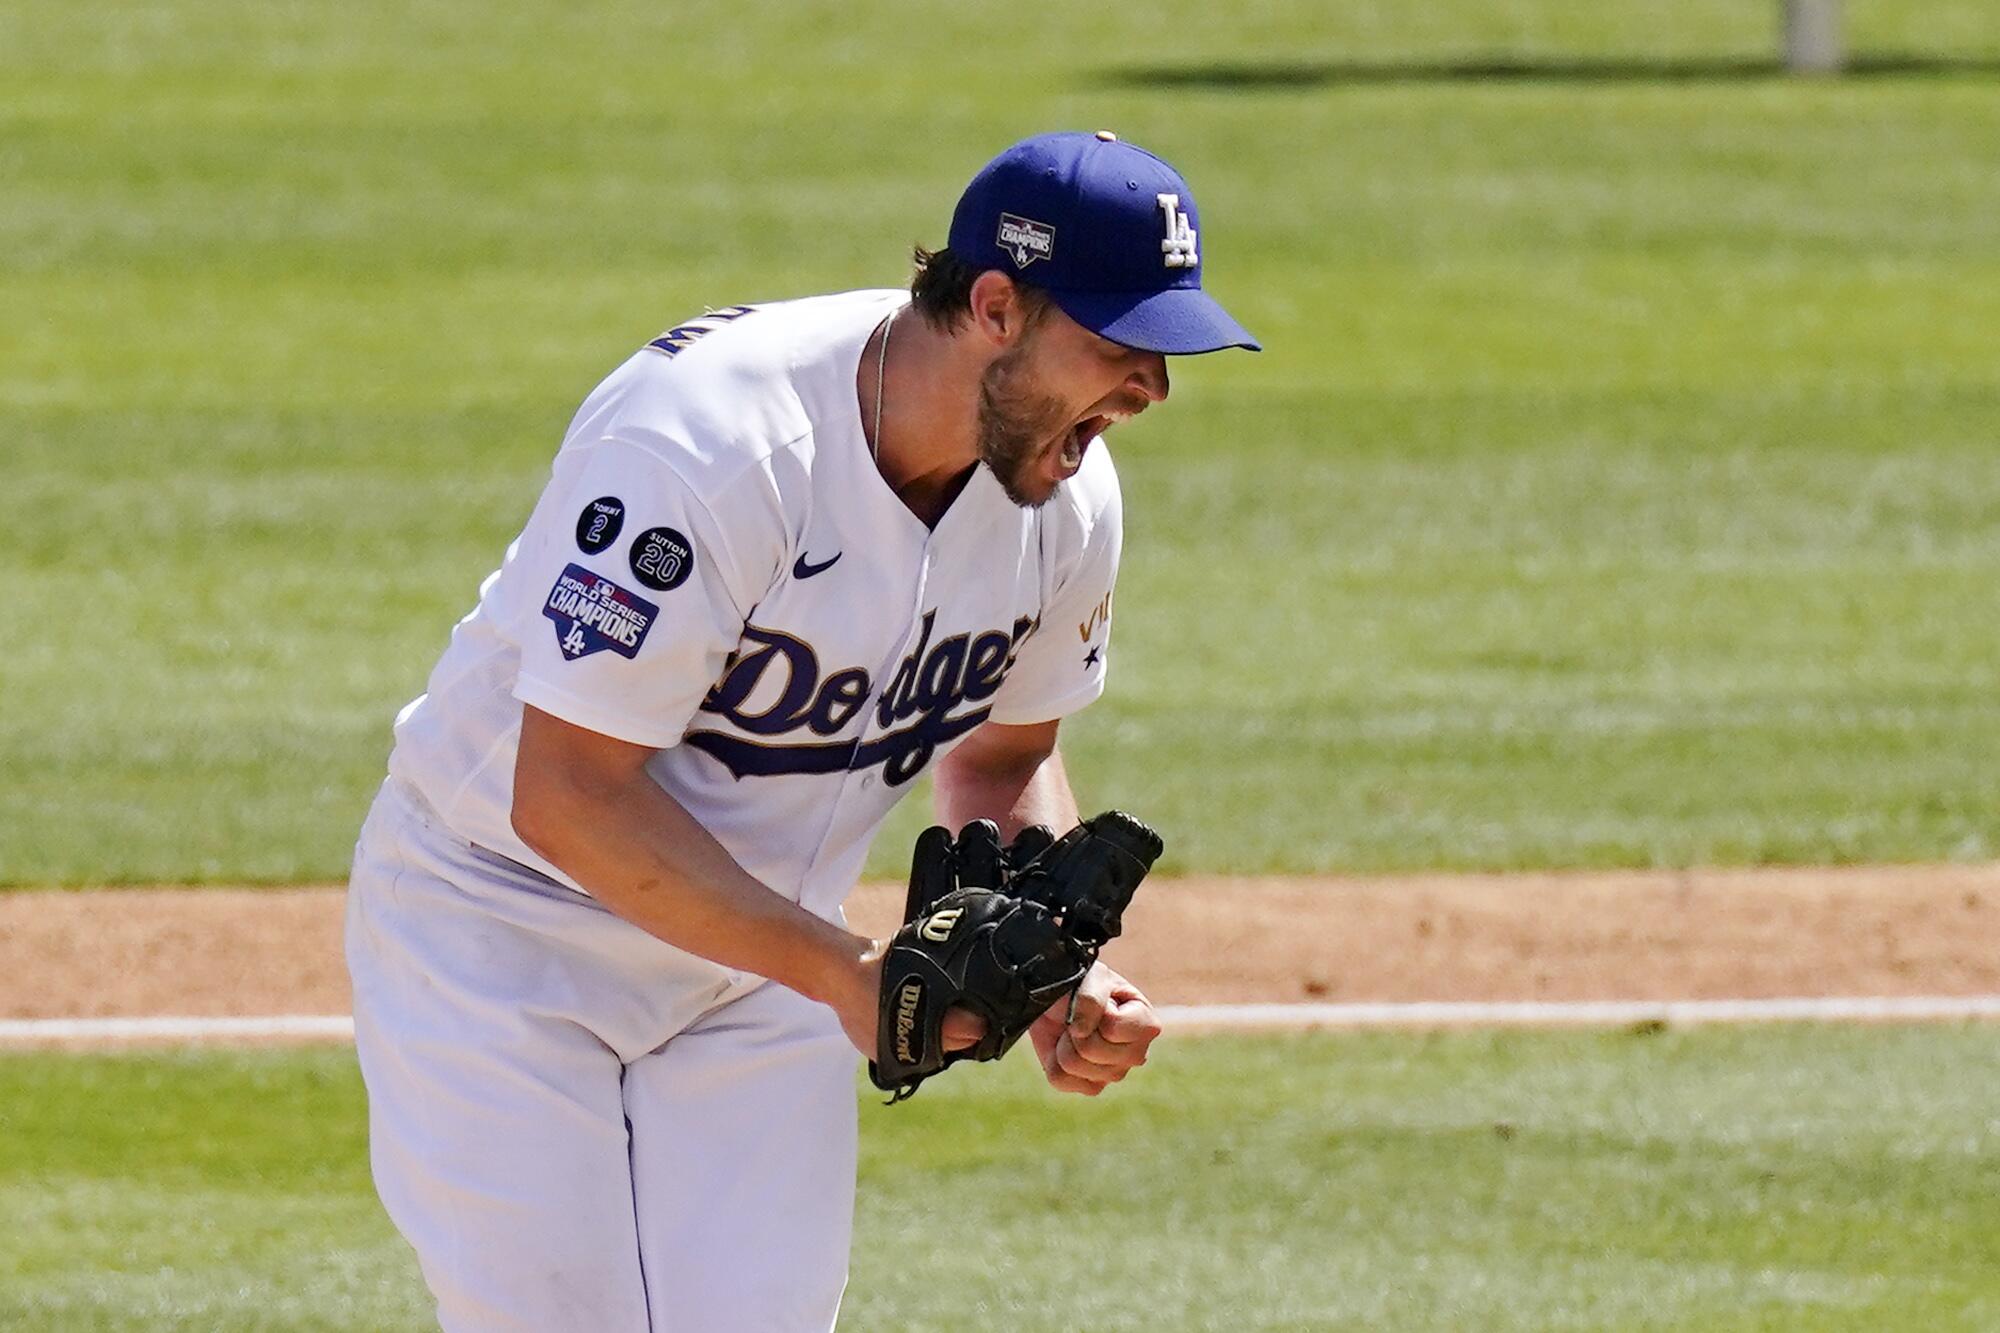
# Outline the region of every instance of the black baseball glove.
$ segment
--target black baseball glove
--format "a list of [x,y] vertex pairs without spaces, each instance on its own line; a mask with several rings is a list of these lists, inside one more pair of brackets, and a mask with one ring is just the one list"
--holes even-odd
[[[1055,1003],[1074,994],[1104,943],[1120,933],[1122,912],[1163,847],[1158,835],[1131,815],[1111,810],[1086,821],[1057,841],[1045,827],[1032,826],[1003,848],[996,824],[982,819],[966,826],[955,841],[944,827],[931,827],[917,838],[903,926],[891,942],[884,959],[876,1059],[870,1062],[871,1078],[897,1102],[913,1094],[923,1080],[960,1059],[997,1060]],[[942,1027],[946,1011],[956,1006],[983,1018],[987,1031],[975,1046],[951,1053],[943,1050]]]

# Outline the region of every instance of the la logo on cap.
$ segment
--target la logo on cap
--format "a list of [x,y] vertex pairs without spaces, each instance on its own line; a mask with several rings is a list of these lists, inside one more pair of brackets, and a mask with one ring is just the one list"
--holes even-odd
[[1197,234],[1185,213],[1180,210],[1179,195],[1171,193],[1159,193],[1156,199],[1164,215],[1166,234],[1161,244],[1165,266],[1169,268],[1190,268],[1198,265]]

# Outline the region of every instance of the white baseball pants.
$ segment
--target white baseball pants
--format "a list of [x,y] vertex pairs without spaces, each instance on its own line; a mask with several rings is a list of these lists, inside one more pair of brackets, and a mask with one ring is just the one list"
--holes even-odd
[[357,846],[348,904],[346,951],[353,984],[357,1050],[368,1093],[373,1177],[390,1217],[415,1249],[446,1333],[715,1333],[829,1330],[837,1317],[850,1243],[856,1149],[856,1056],[831,1011],[780,986],[715,967],[660,942],[587,898],[457,839],[394,781],[379,794]]

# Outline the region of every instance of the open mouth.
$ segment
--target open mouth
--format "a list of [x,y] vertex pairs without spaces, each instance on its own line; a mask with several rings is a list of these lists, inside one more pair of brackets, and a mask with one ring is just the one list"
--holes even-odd
[[1116,419],[1102,414],[1089,416],[1072,427],[1063,441],[1059,455],[1061,464],[1066,470],[1073,472],[1080,467],[1086,449],[1091,440],[1102,434],[1112,426]]

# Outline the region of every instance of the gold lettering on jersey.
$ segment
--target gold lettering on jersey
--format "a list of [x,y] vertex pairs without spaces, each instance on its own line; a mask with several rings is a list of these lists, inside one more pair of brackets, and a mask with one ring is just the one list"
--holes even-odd
[[1088,644],[1099,628],[1108,624],[1111,618],[1112,593],[1108,591],[1096,606],[1092,608],[1086,620],[1077,624],[1080,640]]

